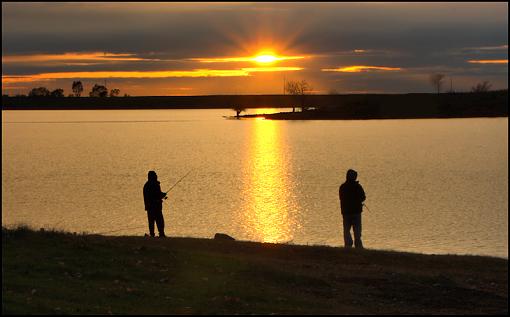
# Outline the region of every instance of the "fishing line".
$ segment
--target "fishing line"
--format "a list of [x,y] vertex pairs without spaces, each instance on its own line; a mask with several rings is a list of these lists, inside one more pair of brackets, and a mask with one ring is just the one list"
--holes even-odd
[[171,187],[170,188],[170,189],[163,193],[167,194],[169,192],[178,184],[187,176],[190,174],[193,169],[191,169],[182,177]]
[[125,228],[114,230],[102,232],[97,233],[93,233],[93,234],[102,235],[108,233],[113,233],[125,230],[139,229],[143,227],[144,229],[146,226],[147,225],[142,226],[138,225],[140,226]]
[[[120,231],[127,230],[144,228],[148,225],[142,225],[144,226],[139,225],[141,226],[127,228],[123,228],[109,231],[98,233],[99,234],[112,233]],[[192,168],[173,185],[165,192],[163,193],[167,194],[172,190],[186,177],[190,174],[193,169],[194,168]],[[166,196],[165,196],[165,200],[163,201],[166,201]]]
[[[103,235],[103,234],[119,232],[120,231],[137,229],[146,228],[147,224],[143,225],[139,225],[135,227],[126,227],[118,229],[100,232],[94,232],[91,234]],[[173,185],[165,192],[164,193],[166,194],[172,190],[186,177],[190,174],[193,169],[191,169],[183,176]]]
[[[171,187],[170,188],[170,189],[165,192],[164,191],[165,195],[166,195],[178,184],[186,177],[190,174],[193,169],[191,169],[182,177]],[[164,204],[166,202],[168,197],[166,196],[165,197],[163,201]]]

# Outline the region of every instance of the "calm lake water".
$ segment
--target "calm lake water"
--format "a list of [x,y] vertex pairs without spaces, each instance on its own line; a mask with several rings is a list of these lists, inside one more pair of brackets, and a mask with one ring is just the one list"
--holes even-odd
[[[171,192],[164,206],[167,235],[210,238],[217,232],[226,233],[240,240],[301,244],[343,246],[337,187],[344,181],[346,169],[355,168],[368,196],[363,215],[363,237],[366,248],[441,254],[465,254],[488,255],[508,258],[508,118],[333,121],[226,120],[221,116],[235,114],[231,109],[213,110],[48,111],[2,111],[2,226],[20,224],[71,231],[117,235],[142,235],[148,231],[141,190],[149,170],[156,170],[164,192],[191,169],[190,174]],[[248,113],[276,111],[248,109]]]

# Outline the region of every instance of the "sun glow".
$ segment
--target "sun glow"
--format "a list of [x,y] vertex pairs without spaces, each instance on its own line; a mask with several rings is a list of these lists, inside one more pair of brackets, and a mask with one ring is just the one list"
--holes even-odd
[[263,55],[259,55],[253,58],[253,60],[259,63],[272,63],[278,60],[278,58],[277,57],[272,55],[265,54]]
[[282,56],[275,54],[271,52],[262,52],[254,56],[236,57],[230,57],[208,58],[192,58],[188,60],[197,61],[203,63],[215,63],[236,62],[252,62],[264,64],[268,64],[281,61],[292,60],[297,60],[306,58],[306,56]]

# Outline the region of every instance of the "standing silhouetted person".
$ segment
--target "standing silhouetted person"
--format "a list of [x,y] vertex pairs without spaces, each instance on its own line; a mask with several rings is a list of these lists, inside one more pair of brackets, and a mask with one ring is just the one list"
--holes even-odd
[[147,211],[150,236],[155,237],[154,228],[154,223],[155,221],[158,229],[159,237],[165,237],[164,228],[164,220],[162,212],[162,199],[166,198],[166,194],[161,191],[160,183],[157,179],[157,174],[153,171],[148,171],[148,181],[144,184],[143,190],[145,209]]
[[339,195],[341,211],[343,219],[344,246],[348,248],[352,247],[353,241],[350,232],[351,227],[353,228],[354,236],[354,244],[356,248],[363,248],[362,239],[361,241],[362,224],[361,220],[362,204],[366,198],[365,193],[362,187],[356,179],[357,177],[357,172],[351,169],[348,169],[346,177],[346,181],[339,187]]

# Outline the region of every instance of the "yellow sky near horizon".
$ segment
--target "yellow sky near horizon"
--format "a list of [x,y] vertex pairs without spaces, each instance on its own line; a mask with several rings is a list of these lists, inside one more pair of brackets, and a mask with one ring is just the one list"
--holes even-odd
[[[262,51],[258,54],[247,56],[201,57],[189,58],[182,60],[191,62],[198,66],[210,64],[229,64],[231,67],[215,69],[207,68],[143,71],[124,71],[112,70],[104,71],[46,72],[24,75],[16,75],[2,74],[2,80],[3,90],[26,88],[26,83],[43,86],[51,82],[64,79],[75,80],[96,80],[100,82],[105,79],[131,79],[198,78],[247,77],[252,77],[256,74],[273,73],[280,74],[276,77],[272,76],[261,82],[278,86],[280,92],[280,82],[288,72],[297,73],[308,68],[301,66],[277,66],[283,62],[299,63],[306,60],[313,60],[317,56],[307,55],[279,55],[272,52]],[[61,54],[7,55],[2,57],[2,63],[37,63],[42,65],[46,63],[67,65],[71,63],[90,65],[94,62],[104,63],[104,65],[114,65],[119,62],[136,62],[159,61],[163,59],[142,57],[132,53],[69,52]],[[349,65],[333,68],[322,68],[316,70],[322,72],[357,73],[366,72],[390,73],[406,70],[402,67],[375,65]],[[196,93],[201,86],[195,83],[193,87],[188,87],[184,90],[169,86],[168,94],[179,94]],[[466,63],[473,64],[507,64],[509,60],[467,60]],[[252,67],[232,67],[233,64],[252,64]],[[326,93],[325,89],[317,89],[318,93]],[[358,49],[356,53],[363,53],[367,50]],[[137,88],[140,92],[140,85],[130,85]],[[153,84],[147,90],[154,88]],[[144,94],[151,94],[149,91]]]

